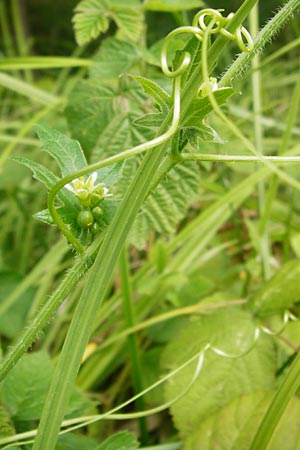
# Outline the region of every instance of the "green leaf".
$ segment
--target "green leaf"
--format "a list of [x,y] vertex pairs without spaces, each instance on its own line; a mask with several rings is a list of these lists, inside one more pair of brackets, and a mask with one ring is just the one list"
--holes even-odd
[[[35,291],[31,288],[22,294],[22,301],[13,304],[7,311],[0,315],[0,333],[1,335],[11,339],[15,338],[23,328],[26,322],[27,316],[33,301]],[[4,302],[6,298],[21,282],[23,278],[19,274],[12,272],[0,272],[0,303]]]
[[292,260],[285,264],[274,277],[267,281],[254,295],[250,302],[250,306],[254,313],[261,316],[280,313],[294,305],[296,303],[300,301],[300,286],[299,282],[300,272],[300,260]]
[[106,79],[108,80],[119,76],[124,73],[128,72],[132,67],[138,63],[141,57],[140,52],[137,46],[131,43],[116,39],[117,38],[107,38],[102,44],[99,51],[93,59],[93,63],[90,68],[90,76],[102,79]]
[[114,116],[113,101],[117,94],[113,88],[104,85],[100,85],[97,79],[78,81],[70,95],[68,104],[65,111],[69,127],[73,136],[80,141],[87,155],[89,155],[97,143],[101,144],[100,135],[110,123]]
[[33,215],[34,218],[39,221],[46,224],[50,225],[54,225],[54,222],[52,217],[48,209],[44,209],[44,210],[39,211]]
[[76,141],[53,129],[44,127],[38,125],[36,129],[39,138],[42,143],[42,149],[51,155],[57,162],[61,171],[62,177],[79,170],[86,166],[87,164],[84,154],[78,141]]
[[21,156],[15,156],[11,158],[11,159],[29,168],[33,173],[33,177],[37,180],[39,181],[49,190],[57,183],[59,179],[54,173],[44,166],[32,160],[25,158]]
[[[248,450],[250,441],[251,442],[265,412],[275,392],[270,392],[257,392],[237,398],[227,405],[206,418],[203,422],[198,425],[187,439],[182,450]],[[300,410],[300,400],[297,398],[293,398],[289,405],[285,415],[276,430],[268,447],[268,450],[293,450],[299,447],[300,440],[298,430],[298,425]]]
[[150,230],[152,229],[165,236],[169,236],[174,233],[179,222],[185,215],[187,210],[195,199],[199,188],[199,171],[197,165],[193,163],[185,163],[177,166],[170,171],[166,179],[162,181],[152,194],[148,197],[135,221],[131,231],[130,238],[131,243],[140,248],[144,247]]
[[[13,417],[17,420],[32,420],[39,419],[43,407],[53,371],[53,365],[49,357],[46,352],[42,351],[37,353],[26,354],[14,367],[9,373],[2,384],[2,401],[4,405]],[[91,403],[77,391],[74,390],[67,411],[67,415],[72,415],[80,411],[82,415],[84,411],[91,407]]]
[[82,0],[75,9],[75,13],[73,20],[75,34],[76,40],[79,45],[83,45],[88,43],[93,39],[97,38],[100,34],[108,30],[109,23],[109,19],[113,19],[117,25],[122,35],[126,38],[133,41],[137,41],[141,35],[143,24],[143,17],[139,2],[131,0],[126,2],[125,7],[123,1],[111,0]]
[[124,6],[123,0],[119,1],[115,0],[110,0],[111,8],[111,16],[116,23],[120,30],[121,34],[126,38],[136,43],[141,36],[143,28],[143,15],[140,6],[139,2],[131,2],[132,4],[130,6],[130,2],[126,2],[126,6]]
[[96,450],[97,444],[94,440],[86,436],[69,432],[58,437],[58,442],[55,448],[55,450]]
[[2,395],[3,403],[13,416],[18,420],[27,420],[38,419],[42,410],[51,377],[52,369],[52,364],[47,354],[43,352],[39,352],[24,356],[17,364],[8,375],[3,382]]
[[182,11],[201,7],[205,4],[200,0],[187,0],[183,2],[182,0],[145,0],[143,5],[144,9],[152,11],[162,11],[167,12]]
[[108,6],[108,2],[105,0],[83,0],[76,6],[75,10],[75,14],[72,20],[73,20],[75,35],[78,45],[83,45],[89,43],[93,39],[97,38],[101,33],[107,31],[109,25],[108,14],[109,16]]
[[132,78],[136,80],[143,88],[146,93],[152,97],[155,103],[159,106],[161,111],[168,111],[170,108],[171,102],[171,98],[164,89],[161,88],[158,84],[151,80],[143,77],[141,76],[132,76]]
[[140,127],[151,128],[158,128],[161,124],[164,118],[164,114],[162,113],[149,113],[135,119],[134,124]]
[[139,446],[139,444],[133,434],[126,431],[122,431],[111,436],[107,439],[99,446],[94,450],[136,450]]
[[203,123],[196,127],[184,128],[182,138],[183,136],[183,142],[187,142],[197,151],[203,150],[203,142],[215,142],[221,144],[225,143],[224,142],[213,128]]
[[[274,376],[276,367],[272,339],[268,336],[263,335],[259,339],[254,348],[246,355],[237,359],[231,359],[217,355],[209,350],[205,354],[205,359],[203,367],[195,382],[189,391],[170,408],[175,423],[182,437],[186,437],[197,429],[200,423],[208,416],[228,404],[236,398],[260,390],[271,390],[274,386]],[[208,342],[230,354],[239,354],[247,350],[253,342],[255,324],[249,314],[236,308],[228,308],[220,312],[191,321],[167,346],[162,359],[163,367],[168,370],[174,369],[201,350]],[[169,401],[181,394],[192,379],[195,372],[195,364],[191,364],[171,379],[166,386],[166,399]]]
[[[42,183],[49,191],[56,184],[59,179],[56,175],[44,166],[34,161],[21,157],[17,156],[12,158],[15,162],[16,161],[32,170],[34,178]],[[70,210],[74,210],[75,212],[79,210],[79,204],[76,198],[69,190],[65,189],[61,189],[57,194],[57,199]],[[51,215],[48,210],[44,210],[38,212],[33,215],[34,218],[40,221],[51,225],[54,223]]]
[[[202,122],[205,117],[213,110],[211,103],[208,97],[200,97],[202,98],[197,98],[193,100],[189,109],[184,119],[183,124],[186,127],[190,127],[199,126]],[[229,97],[235,93],[235,89],[227,87],[225,88],[221,88],[215,91],[214,96],[218,104],[221,105],[225,103]]]

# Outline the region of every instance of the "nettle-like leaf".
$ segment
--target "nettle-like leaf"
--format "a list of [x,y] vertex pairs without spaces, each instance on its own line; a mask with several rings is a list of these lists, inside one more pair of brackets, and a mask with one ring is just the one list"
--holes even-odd
[[79,81],[75,86],[68,103],[65,112],[72,135],[80,141],[88,156],[98,142],[100,136],[103,131],[109,124],[114,117],[115,113],[114,108],[114,101],[117,95],[117,91],[113,87],[102,84],[100,85],[98,79],[94,78],[92,79]]
[[109,80],[120,76],[120,74],[128,72],[131,68],[139,62],[141,58],[141,53],[137,45],[114,38],[110,37],[103,42],[99,50],[93,58],[93,62],[89,70],[90,76],[96,78]]
[[73,21],[76,40],[79,45],[86,44],[108,30],[110,19],[114,20],[123,36],[128,39],[133,41],[137,41],[141,34],[143,23],[143,17],[140,5],[138,0],[128,0],[124,6],[124,1],[112,0],[83,0],[76,6]]
[[[203,368],[190,390],[170,408],[175,424],[183,438],[186,438],[198,430],[200,424],[208,417],[238,398],[256,391],[266,391],[274,388],[276,364],[272,338],[262,334],[252,350],[244,356],[236,359],[232,359],[217,355],[211,351],[206,351]],[[255,323],[250,314],[237,308],[228,308],[220,312],[196,319],[190,321],[167,346],[162,358],[163,367],[168,370],[173,370],[189,358],[197,353],[208,343],[231,354],[239,354],[246,351],[253,342]],[[168,402],[182,393],[191,381],[195,372],[196,364],[191,364],[167,382],[165,393]]]
[[200,175],[198,167],[194,162],[177,165],[159,185],[152,194],[148,197],[135,221],[130,234],[130,240],[137,248],[143,248],[150,231],[152,229],[167,237],[171,235],[176,231],[176,227],[186,214],[187,210],[195,200],[199,187],[199,179]]

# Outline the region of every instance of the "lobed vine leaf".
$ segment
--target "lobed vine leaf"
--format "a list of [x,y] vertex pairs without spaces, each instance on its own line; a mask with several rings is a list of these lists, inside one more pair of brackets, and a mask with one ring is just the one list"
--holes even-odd
[[85,157],[81,147],[78,141],[74,140],[63,134],[53,129],[44,127],[38,125],[36,129],[39,138],[42,144],[42,149],[48,153],[57,161],[63,177],[71,173],[78,171],[87,165]]

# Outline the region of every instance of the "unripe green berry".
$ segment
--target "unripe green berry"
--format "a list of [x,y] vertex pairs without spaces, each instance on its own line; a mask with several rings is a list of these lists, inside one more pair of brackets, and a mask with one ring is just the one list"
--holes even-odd
[[92,211],[94,216],[96,220],[98,220],[102,217],[103,213],[103,210],[98,206],[94,208],[93,209]]
[[99,234],[98,233],[100,232],[100,228],[98,224],[95,222],[91,225],[90,230],[93,235]]
[[83,210],[79,212],[77,216],[77,221],[78,225],[82,228],[88,228],[92,226],[94,222],[94,217],[91,211],[89,210]]

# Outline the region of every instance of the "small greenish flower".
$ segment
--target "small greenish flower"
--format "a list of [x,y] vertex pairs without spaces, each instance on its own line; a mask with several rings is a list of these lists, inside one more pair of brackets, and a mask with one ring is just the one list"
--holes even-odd
[[75,179],[70,183],[65,186],[68,190],[74,193],[83,207],[93,207],[100,203],[104,199],[113,195],[109,193],[108,188],[102,183],[95,184],[97,177],[97,172],[93,172],[86,180],[83,176]]
[[209,82],[203,82],[199,88],[198,94],[199,94],[203,97],[207,97],[209,92],[213,92],[217,90],[218,89],[218,85],[217,80],[215,77],[210,77],[209,80]]

